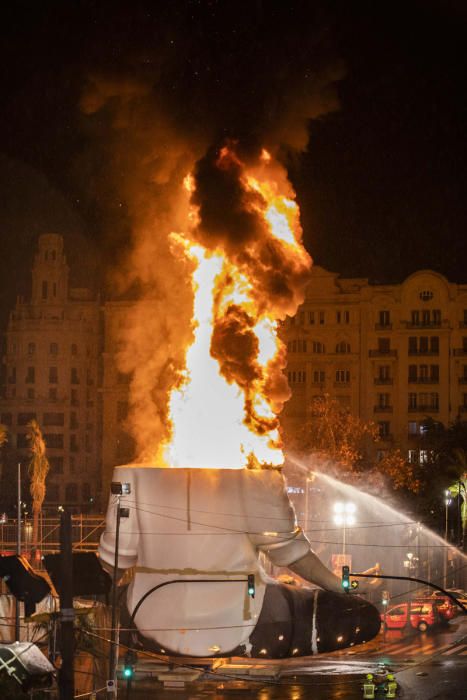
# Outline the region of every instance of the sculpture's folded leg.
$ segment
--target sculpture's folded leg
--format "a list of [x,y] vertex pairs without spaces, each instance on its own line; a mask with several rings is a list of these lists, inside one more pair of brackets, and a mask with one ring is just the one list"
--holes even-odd
[[359,597],[349,594],[334,593],[318,589],[298,588],[282,584],[268,586],[261,614],[256,627],[250,637],[251,647],[246,652],[253,657],[278,658],[293,656],[303,656],[327,652],[367,642],[378,634],[380,627],[380,616],[378,610],[371,604]]

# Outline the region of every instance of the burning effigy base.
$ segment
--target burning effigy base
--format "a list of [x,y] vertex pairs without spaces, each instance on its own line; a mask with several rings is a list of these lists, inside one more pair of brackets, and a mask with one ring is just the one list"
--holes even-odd
[[319,585],[326,569],[313,553],[306,537],[298,526],[281,471],[277,469],[219,469],[169,468],[138,464],[115,467],[113,481],[127,485],[124,495],[110,497],[105,528],[99,547],[101,562],[108,571],[114,564],[117,503],[128,510],[128,517],[121,519],[118,546],[118,571],[133,570],[133,576],[125,592],[120,628],[137,637],[145,649],[164,655],[201,657],[246,656],[257,658],[282,658],[323,653],[368,641],[379,632],[379,611],[360,597],[331,590],[280,583],[266,574],[259,561],[261,551],[277,566],[288,566],[293,570],[297,563],[310,560],[308,580]]

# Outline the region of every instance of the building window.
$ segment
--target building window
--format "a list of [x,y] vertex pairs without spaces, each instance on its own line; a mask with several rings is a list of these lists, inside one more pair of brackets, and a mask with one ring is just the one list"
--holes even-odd
[[73,483],[70,483],[66,485],[65,494],[65,501],[68,503],[75,503],[78,499],[78,489],[77,484]]
[[63,474],[64,462],[63,456],[52,456],[50,457],[49,458],[49,462],[51,469],[52,473],[57,474]]
[[378,351],[381,353],[386,353],[390,352],[390,339],[388,338],[378,338]]
[[427,464],[430,460],[430,451],[428,450],[420,450],[419,453],[419,463],[422,464]]
[[43,300],[47,299],[48,293],[48,285],[47,281],[42,281],[42,298]]
[[325,353],[325,348],[324,344],[318,341],[313,341],[312,344],[312,352],[316,354],[321,354]]
[[350,371],[341,369],[342,370],[336,370],[335,375],[335,379],[336,383],[349,383],[350,381]]
[[388,421],[379,421],[378,424],[379,431],[379,435],[381,439],[387,438],[390,434],[390,422]]
[[379,318],[378,322],[380,326],[390,326],[391,321],[390,320],[390,314],[389,310],[380,310],[379,313]]
[[27,399],[30,400],[35,399],[35,389],[33,388],[28,388],[27,391]]
[[433,354],[438,354],[439,352],[439,337],[433,335],[430,339],[430,352]]
[[54,401],[56,401],[58,397],[57,394],[57,388],[53,387],[54,388],[49,388],[48,397],[49,395],[49,400]]
[[51,503],[57,503],[59,500],[59,484],[48,483],[45,498],[46,502]]
[[433,297],[433,292],[429,290],[424,290],[420,292],[419,297],[422,301],[430,301]]
[[49,382],[50,384],[54,384],[58,383],[58,371],[57,367],[49,367]]
[[14,366],[10,368],[10,371],[8,377],[8,383],[11,384],[16,384],[16,367]]
[[344,341],[342,341],[337,344],[335,349],[336,353],[344,354],[352,352],[351,351],[350,344]]
[[75,452],[77,452],[79,449],[77,438],[77,436],[75,433],[71,433],[70,436],[70,451]]
[[319,314],[319,324],[322,325],[325,323],[325,315],[324,311],[320,311]]
[[313,373],[313,383],[316,384],[324,384],[325,382],[325,371],[321,370],[314,370]]
[[417,380],[417,366],[415,365],[409,365],[408,370],[408,381],[411,382],[416,382]]
[[44,426],[64,426],[64,413],[52,412],[45,412],[43,418]]
[[55,342],[51,343],[50,342],[49,350],[50,354],[55,356],[56,355],[58,354],[58,344]]
[[80,426],[79,425],[77,417],[77,413],[75,411],[71,411],[73,412],[70,412],[70,429],[76,429]]
[[30,342],[29,344],[28,342],[28,355],[34,355],[36,350],[36,346],[34,342]]
[[432,321],[434,325],[440,325],[441,323],[441,310],[436,309],[432,311]]
[[288,374],[288,380],[290,384],[301,384],[306,383],[306,371],[300,370],[296,371],[289,371]]
[[417,352],[417,338],[415,337],[409,337],[408,342],[408,350],[409,354],[416,354]]
[[18,449],[22,449],[29,448],[30,444],[27,433],[18,433],[16,437],[16,445]]
[[78,353],[78,348],[77,344],[72,344],[71,347],[71,354],[72,356],[76,356]]
[[408,406],[409,410],[412,409],[416,409],[417,407],[417,394],[412,392],[408,394]]
[[30,384],[36,383],[35,382],[35,367],[31,366],[27,368],[27,372],[25,380],[25,383]]
[[3,425],[7,426],[11,426],[12,424],[12,413],[6,412],[7,413],[2,413],[0,417],[0,421]]
[[418,455],[417,454],[417,450],[411,449],[409,450],[408,451],[408,462],[413,464],[416,463],[417,463],[418,459],[417,460]]
[[415,421],[409,421],[408,424],[408,435],[411,436],[416,436],[418,433],[418,423]]
[[347,309],[343,311],[339,310],[340,311],[336,311],[336,322],[339,324],[349,324],[350,322],[350,313]]
[[59,449],[63,449],[64,445],[64,438],[63,434],[56,433],[44,434],[44,439],[48,448]]
[[378,368],[378,379],[382,381],[385,381],[390,380],[390,366],[388,365],[380,365]]
[[439,365],[430,365],[430,379],[433,381],[439,381]]
[[314,325],[315,323],[315,312],[313,311],[309,311],[308,314],[308,321],[310,325]]
[[36,413],[32,412],[20,412],[22,413],[18,413],[17,421],[18,425],[22,426],[26,425],[31,422],[31,421],[36,419]]
[[83,483],[82,486],[82,501],[85,502],[89,502],[91,498],[91,488],[89,483]]
[[79,375],[78,368],[72,366],[70,376],[71,384],[78,384],[80,383],[79,379]]
[[388,393],[378,393],[377,396],[377,406],[380,408],[386,408],[390,406],[390,394]]
[[80,405],[79,404],[78,390],[76,389],[71,389],[71,405],[76,406]]

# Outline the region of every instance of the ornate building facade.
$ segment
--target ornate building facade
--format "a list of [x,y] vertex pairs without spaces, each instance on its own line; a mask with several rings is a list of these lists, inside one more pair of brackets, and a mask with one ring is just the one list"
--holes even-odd
[[[363,279],[348,279],[314,266],[305,301],[294,318],[287,319],[281,329],[288,348],[288,378],[293,393],[281,416],[286,435],[296,433],[308,418],[313,398],[327,393],[362,419],[375,421],[380,427],[379,451],[395,446],[405,450],[412,461],[425,459],[419,434],[427,417],[445,424],[467,416],[467,286],[450,283],[441,275],[428,270],[418,271],[398,285],[374,285]],[[62,504],[82,509],[94,501],[97,508],[101,492],[105,493],[114,465],[132,460],[134,445],[125,428],[131,377],[118,371],[116,360],[120,328],[124,328],[130,301],[106,301],[102,306],[89,290],[70,288],[62,237],[53,233],[40,236],[32,273],[32,295],[28,301],[19,298],[8,322],[5,339],[0,420],[8,429],[8,444],[3,450],[3,485],[11,480],[16,461],[28,464],[27,422],[36,417],[45,435],[51,471],[47,479],[46,507]]]
[[313,397],[327,394],[364,420],[372,420],[379,425],[381,451],[393,445],[404,449],[412,462],[426,457],[420,449],[419,440],[424,421],[429,418],[447,425],[467,413],[467,286],[450,283],[444,276],[429,270],[417,271],[399,285],[372,285],[365,279],[344,279],[315,265],[304,303],[296,315],[284,324],[283,332],[288,348],[288,377],[293,394],[283,413],[283,425],[290,435],[306,421]]
[[8,322],[3,363],[3,390],[0,402],[0,421],[8,428],[8,441],[3,460],[6,489],[11,479],[8,474],[18,460],[22,464],[25,477],[29,460],[27,425],[32,418],[37,420],[44,435],[51,469],[47,481],[46,503],[89,507],[100,492],[101,472],[100,447],[101,439],[100,378],[101,338],[100,306],[88,289],[69,288],[69,270],[63,248],[63,237],[55,234],[40,235],[32,272],[32,294],[28,301],[19,298]]

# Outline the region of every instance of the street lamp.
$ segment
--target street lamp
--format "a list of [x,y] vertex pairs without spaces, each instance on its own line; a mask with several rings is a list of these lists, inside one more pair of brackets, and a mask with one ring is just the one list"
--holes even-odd
[[111,639],[109,657],[109,679],[112,683],[112,689],[108,686],[107,694],[110,699],[113,695],[116,681],[116,671],[118,659],[118,645],[117,622],[117,578],[119,555],[119,543],[120,523],[121,517],[129,517],[129,508],[121,508],[120,501],[122,495],[128,495],[132,492],[130,483],[111,482],[111,494],[116,496],[116,524],[115,537],[114,564],[112,580],[111,625]]
[[355,515],[356,511],[356,505],[351,502],[336,502],[333,507],[333,521],[337,526],[342,527],[343,533],[343,541],[342,554],[345,555],[346,545],[346,528],[354,525],[356,521]]
[[444,568],[444,587],[447,588],[447,575],[448,553],[448,508],[452,501],[450,489],[446,489],[444,493],[445,513],[445,539],[446,543],[445,545]]

